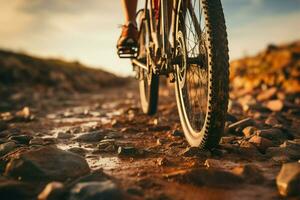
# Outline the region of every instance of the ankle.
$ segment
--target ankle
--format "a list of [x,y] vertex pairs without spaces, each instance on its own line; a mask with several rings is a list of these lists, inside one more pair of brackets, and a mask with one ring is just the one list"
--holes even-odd
[[125,24],[125,26],[127,26],[131,25],[135,27],[136,28],[137,28],[137,24],[136,21],[127,21]]

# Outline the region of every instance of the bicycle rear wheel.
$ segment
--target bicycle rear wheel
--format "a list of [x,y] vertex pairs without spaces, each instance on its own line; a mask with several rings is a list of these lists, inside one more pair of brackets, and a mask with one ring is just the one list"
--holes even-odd
[[176,56],[181,58],[181,63],[176,68],[176,86],[175,86],[178,109],[182,126],[186,137],[190,145],[202,148],[213,148],[217,146],[224,129],[225,119],[227,111],[228,100],[229,70],[228,43],[224,17],[222,7],[220,0],[180,0],[177,5],[176,30]]
[[[147,27],[147,21],[141,18],[138,19],[140,29],[139,32],[139,47],[138,58],[140,61],[145,63],[148,67],[149,71],[139,68],[139,82],[140,100],[142,109],[144,113],[150,115],[154,115],[157,111],[158,94],[159,88],[159,77],[158,75],[153,73],[152,68],[149,64],[147,60],[148,60],[148,56],[150,56],[149,52],[147,52],[147,48],[149,45],[149,35]],[[143,16],[145,11],[141,11],[141,16]]]

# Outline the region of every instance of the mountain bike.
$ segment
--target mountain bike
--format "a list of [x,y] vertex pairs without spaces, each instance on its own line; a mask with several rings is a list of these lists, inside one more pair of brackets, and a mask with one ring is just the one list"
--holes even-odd
[[140,97],[143,112],[149,115],[155,114],[157,110],[159,83],[159,76],[164,75],[168,77],[171,82],[175,84],[176,100],[181,123],[185,136],[191,146],[210,149],[216,147],[219,143],[220,138],[224,131],[225,119],[227,113],[229,80],[229,68],[228,45],[225,21],[221,1],[217,0],[146,0],[144,8],[137,13],[137,17],[139,32],[139,46],[137,52],[137,56],[131,59],[133,67],[139,81]]

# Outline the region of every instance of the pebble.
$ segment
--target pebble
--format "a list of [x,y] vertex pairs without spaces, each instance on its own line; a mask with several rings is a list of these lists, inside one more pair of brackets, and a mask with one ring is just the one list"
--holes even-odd
[[98,199],[105,200],[109,200],[113,199],[116,200],[123,199],[122,196],[122,192],[117,186],[117,185],[110,180],[105,180],[107,181],[97,182],[96,181],[90,182],[84,182],[76,184],[70,191],[70,194],[68,200],[100,200]]
[[69,151],[76,154],[83,156],[87,153],[87,150],[83,148],[79,147],[73,147],[67,150]]
[[298,195],[296,196],[300,197],[300,163],[298,162],[293,162],[295,163],[291,163],[283,164],[283,165],[276,179],[276,183],[278,188],[279,193],[283,196],[291,196]]
[[249,141],[249,142],[253,144],[257,147],[259,151],[264,152],[268,149],[267,148],[274,146],[274,145],[271,140],[270,140],[256,135],[252,137]]
[[123,156],[134,156],[138,154],[138,150],[134,147],[120,147],[122,146],[118,147],[118,155]]
[[44,144],[44,140],[41,138],[34,138],[30,140],[29,145],[43,145]]
[[0,144],[0,157],[1,157],[14,150],[17,146],[15,142],[9,141],[11,142],[5,142],[7,143]]
[[73,139],[74,141],[81,142],[99,142],[103,137],[103,133],[98,131],[92,131],[94,132],[84,133],[79,135]]
[[20,144],[24,144],[28,145],[30,141],[33,137],[28,135],[14,135],[12,136],[11,136],[7,139],[14,141],[15,141]]
[[69,139],[73,137],[73,135],[71,133],[67,132],[59,132],[58,131],[57,136],[56,138],[61,139]]
[[266,103],[266,107],[272,111],[274,112],[278,112],[282,110],[284,106],[284,104],[282,100],[276,99],[278,100],[271,100]]
[[249,137],[254,134],[257,130],[257,128],[253,126],[247,126],[249,127],[245,127],[242,131],[244,135],[244,136]]
[[268,100],[274,97],[275,97],[275,96],[277,92],[277,88],[275,87],[271,87],[273,88],[270,88],[262,92],[258,95],[256,99],[259,101],[263,101]]

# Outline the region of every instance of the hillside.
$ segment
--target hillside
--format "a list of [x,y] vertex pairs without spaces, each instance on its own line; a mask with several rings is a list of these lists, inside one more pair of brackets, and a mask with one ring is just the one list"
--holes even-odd
[[8,51],[0,50],[0,87],[2,90],[7,88],[11,89],[12,88],[18,87],[18,89],[32,87],[45,87],[55,89],[59,89],[70,92],[77,91],[85,92],[97,90],[106,87],[115,86],[124,83],[125,79],[118,77],[117,76],[99,69],[95,69],[89,68],[78,62],[68,62],[56,59],[46,59],[38,58],[23,54],[16,53]]

